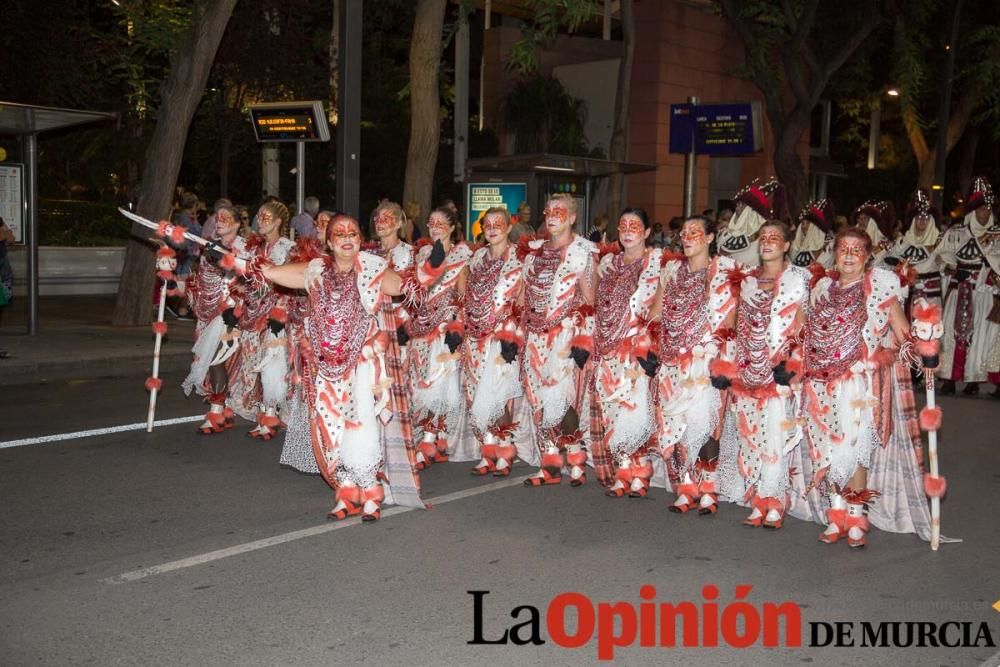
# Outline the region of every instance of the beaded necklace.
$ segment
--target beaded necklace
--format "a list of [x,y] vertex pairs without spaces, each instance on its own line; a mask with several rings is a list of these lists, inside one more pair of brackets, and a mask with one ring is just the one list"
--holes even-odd
[[639,279],[644,263],[644,256],[626,265],[623,254],[618,254],[613,257],[610,265],[600,279],[600,293],[595,303],[596,326],[596,344],[598,352],[603,356],[615,350],[627,334],[632,320],[629,311],[631,298],[638,286]]
[[683,261],[673,280],[664,288],[661,316],[661,359],[667,362],[675,361],[684,355],[690,353],[693,347],[701,342],[710,329],[708,318],[707,290],[708,268],[692,272],[688,267],[687,263]]
[[308,322],[310,343],[315,352],[320,376],[333,380],[341,379],[356,365],[372,322],[372,317],[363,307],[354,270],[338,271],[335,265],[329,264],[322,273],[322,288],[309,291],[313,307]]

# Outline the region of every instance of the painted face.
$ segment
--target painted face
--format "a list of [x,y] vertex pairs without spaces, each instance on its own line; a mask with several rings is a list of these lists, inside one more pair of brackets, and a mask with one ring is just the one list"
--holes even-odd
[[436,212],[431,214],[428,220],[428,227],[430,238],[434,241],[440,240],[444,241],[449,237],[452,231],[452,227],[444,214]]
[[628,249],[639,245],[643,245],[645,240],[648,235],[648,231],[643,224],[641,219],[637,215],[630,213],[621,216],[618,223],[618,234],[619,240],[624,248]]
[[786,242],[782,233],[773,227],[766,227],[761,232],[758,239],[758,246],[761,259],[767,261],[777,259],[783,257],[788,248],[788,243]]
[[683,251],[686,257],[690,257],[709,252],[708,248],[715,235],[706,234],[701,222],[697,220],[690,220],[685,222],[680,233]]
[[220,210],[216,215],[216,231],[219,236],[228,236],[236,233],[239,228],[239,223],[229,210]]
[[270,210],[261,208],[258,213],[258,228],[261,233],[266,235],[272,232],[278,227],[279,227],[282,221],[271,213]]
[[984,225],[989,221],[990,213],[990,208],[984,205],[979,207],[975,211],[975,215],[976,219],[979,224]]
[[556,201],[549,201],[546,205],[543,213],[546,227],[551,237],[560,236],[575,222],[575,215],[571,214],[568,207],[564,203]]
[[498,243],[507,238],[509,227],[503,215],[499,213],[491,213],[484,218],[482,225],[483,232],[487,241],[492,244]]
[[375,227],[376,235],[380,238],[384,238],[395,234],[403,222],[398,219],[389,208],[384,208],[378,212],[375,221]]
[[869,255],[866,243],[858,239],[848,237],[843,239],[838,243],[835,251],[837,268],[842,274],[855,275],[863,270],[868,259]]
[[356,223],[352,220],[340,218],[333,222],[333,226],[330,230],[330,234],[328,243],[336,257],[352,257],[360,250],[361,240],[361,236],[360,231]]

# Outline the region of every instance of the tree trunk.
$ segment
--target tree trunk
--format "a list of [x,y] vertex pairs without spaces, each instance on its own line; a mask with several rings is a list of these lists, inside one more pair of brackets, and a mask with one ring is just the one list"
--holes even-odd
[[777,140],[773,155],[774,166],[777,178],[785,187],[788,200],[789,215],[795,215],[809,199],[809,189],[807,177],[798,152],[798,145],[801,138],[810,126],[810,113],[796,109],[785,118],[782,124],[771,123]]
[[328,119],[333,126],[337,124],[339,97],[338,64],[339,60],[339,38],[340,0],[332,0],[333,16],[328,53],[329,77],[329,106],[330,110]]
[[[199,0],[193,8],[190,28],[183,42],[172,58],[170,72],[160,88],[160,104],[156,126],[146,153],[146,163],[136,213],[155,221],[164,218],[169,212],[190,124],[200,101],[220,42],[237,0]],[[122,271],[112,324],[119,326],[147,324],[151,319],[154,272],[154,246],[148,242],[150,231],[133,223]]]
[[410,51],[410,90],[411,127],[404,183],[403,199],[405,207],[420,210],[417,219],[413,221],[426,236],[426,219],[431,209],[432,189],[438,153],[440,129],[439,84],[439,69],[442,51],[442,33],[447,0],[421,0],[417,6]]
[[961,143],[961,153],[959,157],[960,161],[957,175],[959,191],[963,196],[970,191],[972,182],[975,175],[975,161],[980,135],[978,126],[970,126],[965,135],[964,139]]
[[229,132],[223,132],[220,143],[219,190],[219,198],[228,198],[228,185],[230,165],[230,159],[233,139],[233,135]]
[[[630,86],[635,46],[634,36],[635,30],[632,0],[621,0],[621,15],[623,39],[623,52],[619,67],[615,107],[614,128],[609,147],[609,160],[625,162],[628,156],[628,136],[630,105]],[[609,179],[607,196],[608,234],[609,241],[617,239],[617,220],[622,210],[625,197],[625,176],[621,173],[613,173]]]

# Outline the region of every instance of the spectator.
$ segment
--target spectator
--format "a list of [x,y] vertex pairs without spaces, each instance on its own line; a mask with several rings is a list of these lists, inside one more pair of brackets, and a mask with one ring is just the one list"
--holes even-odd
[[[185,192],[181,197],[179,209],[174,215],[172,221],[174,225],[182,227],[189,233],[199,237],[203,231],[197,220],[198,197],[193,192]],[[177,265],[176,274],[179,282],[185,281],[192,271],[194,262],[200,248],[196,243],[188,240],[182,246],[177,249]],[[173,297],[168,303],[171,314],[180,319],[190,319],[190,310],[185,298]]]
[[240,230],[239,235],[247,239],[251,233],[250,216],[247,207],[242,205],[233,207],[236,209],[240,223]]
[[727,228],[734,214],[733,209],[727,207],[719,210],[718,217],[716,221],[717,225],[717,230],[721,231]]
[[316,219],[317,234],[319,239],[326,239],[326,229],[328,224],[335,216],[337,212],[330,210],[323,210],[318,213]]
[[226,198],[220,198],[215,201],[212,214],[205,222],[202,228],[202,237],[211,240],[215,238],[215,218],[220,209],[224,207],[232,207],[232,202]]
[[304,209],[291,219],[290,224],[291,228],[294,229],[296,237],[312,238],[316,238],[316,218],[319,212],[320,204],[318,198],[312,196],[304,198]]
[[680,237],[680,232],[684,223],[684,218],[681,216],[674,216],[669,223],[669,228],[665,235],[665,239],[663,248],[672,252],[677,252],[681,250]]
[[649,238],[648,243],[651,247],[662,248],[666,245],[667,237],[663,229],[663,224],[660,222],[655,222],[652,228],[652,232]]
[[531,235],[536,232],[530,223],[531,219],[531,208],[526,202],[522,202],[517,209],[516,218],[516,222],[513,226],[510,232],[509,237],[510,242],[516,245],[520,236],[525,235]]

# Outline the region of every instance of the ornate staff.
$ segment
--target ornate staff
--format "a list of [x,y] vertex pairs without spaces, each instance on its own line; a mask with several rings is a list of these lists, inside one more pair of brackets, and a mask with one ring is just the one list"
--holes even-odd
[[935,403],[934,371],[939,363],[940,338],[943,334],[940,306],[931,304],[924,299],[919,299],[914,302],[912,310],[913,316],[912,332],[915,340],[915,346],[922,360],[926,394],[926,404],[919,414],[920,428],[928,433],[928,450],[929,472],[925,473],[923,481],[926,495],[930,498],[931,510],[931,548],[936,551],[940,543],[940,501],[947,487],[945,478],[939,474],[939,468],[937,452],[937,434],[942,422],[943,412]]

